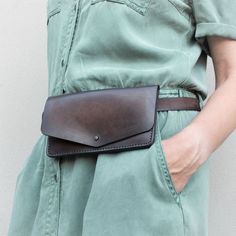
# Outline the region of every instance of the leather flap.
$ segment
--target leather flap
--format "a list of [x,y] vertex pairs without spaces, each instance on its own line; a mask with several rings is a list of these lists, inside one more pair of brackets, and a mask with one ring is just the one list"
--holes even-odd
[[44,109],[41,126],[41,132],[46,135],[95,147],[98,147],[127,138],[152,129],[155,123],[156,114],[156,100],[158,96],[159,85],[152,85],[143,87],[120,88],[108,89],[92,90],[76,93],[48,97]]

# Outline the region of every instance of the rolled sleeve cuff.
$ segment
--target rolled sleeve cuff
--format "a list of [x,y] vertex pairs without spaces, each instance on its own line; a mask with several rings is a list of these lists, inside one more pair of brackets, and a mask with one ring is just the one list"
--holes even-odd
[[210,54],[209,46],[207,41],[206,36],[219,36],[228,38],[236,40],[236,26],[227,24],[219,23],[198,23],[196,26],[195,37],[198,42],[201,46],[205,53],[211,57],[211,52]]

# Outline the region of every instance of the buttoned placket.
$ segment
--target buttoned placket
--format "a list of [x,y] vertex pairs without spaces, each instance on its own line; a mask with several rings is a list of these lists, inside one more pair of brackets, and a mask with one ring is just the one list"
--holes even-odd
[[[60,217],[60,212],[61,190],[60,188],[61,178],[60,160],[52,160],[51,164],[56,167],[55,174],[53,171],[51,180],[53,183],[50,191],[51,193],[49,201],[49,205],[48,210],[46,215],[46,219],[47,227],[45,227],[45,234],[49,236],[58,236],[60,232],[59,233]],[[67,29],[63,46],[62,44],[63,49],[61,54],[60,67],[60,71],[58,72],[58,76],[56,94],[61,94],[65,92],[65,81],[64,77],[66,69],[73,40],[76,28],[76,25],[79,13],[79,5],[81,0],[74,0],[73,4],[71,5],[71,9],[69,13],[68,20]],[[57,223],[53,225],[52,219],[55,219]],[[53,203],[53,196],[57,196],[55,201]]]
[[67,27],[67,30],[65,38],[65,42],[63,46],[62,55],[61,53],[60,69],[58,78],[57,93],[60,94],[64,93],[66,89],[65,88],[65,74],[69,58],[71,48],[73,43],[73,39],[75,34],[76,27],[79,16],[80,10],[80,4],[81,0],[74,0],[74,2],[71,6],[71,10],[69,16]]

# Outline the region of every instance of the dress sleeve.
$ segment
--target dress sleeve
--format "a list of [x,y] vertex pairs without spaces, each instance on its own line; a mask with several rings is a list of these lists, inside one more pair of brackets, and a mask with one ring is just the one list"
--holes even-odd
[[207,42],[206,36],[220,36],[236,40],[236,0],[190,0],[192,7],[193,11],[193,15],[196,25],[195,38],[201,46],[204,51],[211,57],[209,46]]

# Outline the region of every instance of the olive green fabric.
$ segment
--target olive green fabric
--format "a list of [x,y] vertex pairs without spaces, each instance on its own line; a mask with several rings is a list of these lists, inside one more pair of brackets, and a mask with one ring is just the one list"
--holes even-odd
[[[209,166],[207,160],[192,177],[182,192],[178,194],[174,188],[160,141],[173,135],[188,125],[198,113],[197,111],[169,111],[167,112],[158,112],[155,143],[148,149],[128,151],[120,153],[92,155],[90,157],[66,156],[61,159],[54,159],[46,156],[46,136],[40,135],[17,177],[13,206],[8,236],[151,236],[208,236],[207,218],[208,214],[208,178]],[[158,83],[161,87],[160,96],[166,97],[177,96],[195,96],[191,91],[197,93],[201,106],[208,93],[206,77],[206,61],[209,50],[206,39],[206,35],[219,35],[236,40],[234,10],[236,4],[234,0],[114,0],[48,0],[47,22],[48,36],[48,96],[63,94],[63,89],[67,93],[96,89],[123,87],[133,87]]]

